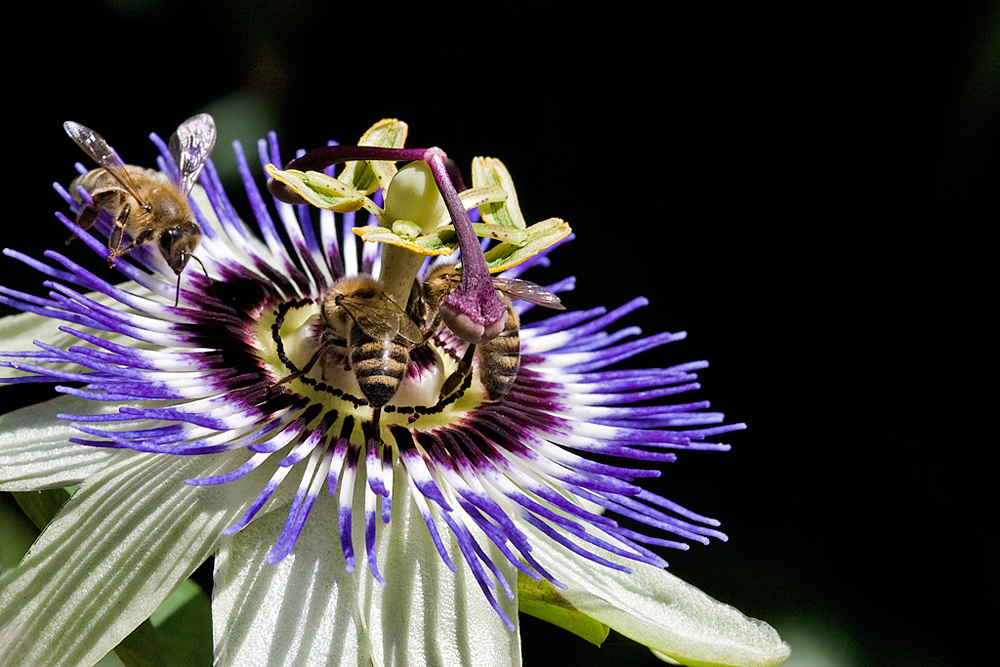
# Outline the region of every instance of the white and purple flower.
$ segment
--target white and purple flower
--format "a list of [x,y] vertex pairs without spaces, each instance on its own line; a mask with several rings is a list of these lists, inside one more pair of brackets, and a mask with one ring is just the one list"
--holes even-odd
[[[45,276],[45,297],[1,289],[0,301],[26,312],[0,321],[5,383],[54,382],[63,397],[0,417],[0,491],[21,491],[81,485],[17,567],[0,578],[0,662],[6,665],[93,665],[148,616],[205,558],[217,557],[212,611],[217,665],[515,665],[520,663],[518,582],[543,584],[545,595],[533,599],[522,584],[521,607],[539,610],[556,602],[687,664],[774,665],[788,654],[773,630],[668,575],[657,549],[726,538],[711,521],[639,485],[682,450],[728,450],[713,438],[738,429],[702,401],[663,402],[699,388],[696,373],[706,362],[636,370],[608,370],[614,363],[684,337],[683,332],[642,336],[636,327],[610,328],[647,301],[639,297],[612,310],[569,311],[521,323],[521,367],[509,394],[490,400],[477,367],[453,394],[439,395],[467,343],[445,326],[413,349],[402,385],[378,415],[343,364],[324,363],[286,382],[318,352],[324,297],[338,279],[360,273],[392,277],[407,290],[433,244],[458,237],[469,276],[500,268],[511,278],[542,262],[568,233],[564,223],[525,227],[506,170],[493,160],[493,186],[474,174],[473,188],[466,189],[438,150],[402,149],[400,139],[389,154],[345,145],[326,164],[354,157],[324,211],[263,196],[238,145],[237,155],[254,219],[249,226],[237,217],[210,161],[193,200],[204,238],[180,282],[158,254],[142,247],[116,262],[127,283],[115,286],[54,250],[38,261],[11,249],[3,252]],[[497,311],[480,282],[456,293],[456,309],[488,328]],[[485,215],[476,232],[497,238],[506,219],[520,240],[484,257],[462,217],[467,208]],[[62,222],[95,252],[106,256],[105,244],[59,213]],[[417,160],[432,177],[406,180],[391,160]],[[261,164],[281,164],[274,135],[258,144]],[[162,172],[177,172],[165,144],[154,137],[163,152]],[[351,231],[362,208],[369,213],[369,227]],[[547,287],[553,294],[573,288],[569,279]],[[296,180],[292,190],[330,193]],[[286,183],[295,173],[270,170]],[[80,205],[63,189],[73,211]]]

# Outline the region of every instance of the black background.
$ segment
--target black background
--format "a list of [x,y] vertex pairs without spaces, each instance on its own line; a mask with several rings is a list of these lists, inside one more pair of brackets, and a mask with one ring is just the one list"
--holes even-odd
[[[982,665],[997,586],[985,481],[992,476],[994,347],[986,345],[987,316],[997,305],[988,223],[995,227],[1000,89],[1000,9],[982,1],[935,9],[893,10],[878,3],[777,5],[696,3],[647,10],[621,1],[593,10],[522,9],[518,3],[405,11],[305,0],[288,2],[86,4],[12,21],[7,30],[31,32],[31,48],[7,46],[4,93],[7,111],[4,244],[34,253],[61,246],[65,233],[50,213],[61,206],[49,183],[71,179],[79,152],[61,131],[68,118],[98,129],[129,162],[151,163],[150,130],[167,137],[180,120],[200,110],[213,110],[220,125],[219,161],[234,137],[250,143],[268,129],[277,129],[286,153],[335,138],[348,144],[380,117],[398,117],[410,123],[408,146],[440,145],[466,169],[474,154],[501,157],[513,174],[529,222],[558,215],[573,224],[578,240],[553,254],[553,268],[530,277],[542,282],[575,273],[579,288],[565,299],[571,307],[614,306],[640,293],[652,304],[630,318],[647,332],[687,330],[689,339],[649,353],[642,362],[653,367],[707,357],[701,396],[750,429],[730,436],[731,453],[683,453],[656,487],[670,498],[722,521],[731,541],[668,556],[674,574],[778,628],[794,648],[791,665]],[[601,650],[529,620],[524,630],[525,664],[657,664],[648,653],[613,638]],[[0,256],[2,283],[38,291],[38,277]]]

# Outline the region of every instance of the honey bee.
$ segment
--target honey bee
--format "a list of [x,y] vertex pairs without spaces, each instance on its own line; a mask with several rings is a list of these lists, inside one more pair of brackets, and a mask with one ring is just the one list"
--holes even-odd
[[[502,331],[496,338],[478,345],[470,343],[455,372],[445,380],[441,390],[441,397],[446,396],[455,390],[470,372],[473,355],[478,357],[480,377],[489,398],[495,400],[509,393],[518,374],[520,365],[520,351],[519,318],[512,306],[512,299],[522,299],[544,307],[560,310],[565,309],[557,296],[540,285],[524,280],[494,277],[492,281],[506,307],[506,320]],[[429,313],[437,313],[442,301],[458,287],[460,280],[460,273],[454,264],[437,266],[427,274],[423,283],[423,297]],[[432,332],[441,326],[439,314],[430,326]]]
[[[158,172],[123,163],[103,138],[96,132],[78,123],[68,121],[64,123],[65,131],[81,149],[97,163],[99,167],[75,178],[70,187],[71,194],[83,204],[76,221],[84,231],[93,225],[101,211],[107,211],[115,221],[108,240],[108,264],[114,268],[116,259],[147,243],[154,243],[169,266],[177,274],[179,298],[180,275],[200,241],[202,233],[188,199],[198,175],[213,149],[216,137],[215,122],[209,114],[202,113],[190,118],[180,125],[169,141],[169,147],[178,168],[179,177],[176,183],[162,177]],[[88,193],[92,203],[88,203],[79,192],[81,188]],[[125,235],[129,240],[123,244]]]
[[342,348],[347,368],[353,372],[363,394],[374,411],[373,422],[377,427],[381,408],[387,404],[397,392],[407,368],[410,350],[427,339],[422,329],[408,311],[397,304],[384,291],[380,282],[366,273],[354,276],[342,278],[332,285],[325,297],[321,311],[323,326],[321,343],[316,353],[303,368],[280,380],[277,384],[283,384],[308,372],[322,356],[332,349]]

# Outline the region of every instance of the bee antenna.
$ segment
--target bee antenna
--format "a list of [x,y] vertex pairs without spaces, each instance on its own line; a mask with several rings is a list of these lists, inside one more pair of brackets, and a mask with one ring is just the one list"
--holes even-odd
[[189,257],[194,260],[200,265],[205,276],[209,280],[210,285],[215,285],[213,280],[208,273],[206,268],[204,264],[194,255],[190,255]]
[[[195,255],[189,255],[188,258],[193,259],[200,265],[205,276],[208,280],[210,285],[214,285],[214,282],[208,274],[205,266]],[[182,272],[177,272],[177,285],[175,295],[175,308],[179,303],[179,295]]]

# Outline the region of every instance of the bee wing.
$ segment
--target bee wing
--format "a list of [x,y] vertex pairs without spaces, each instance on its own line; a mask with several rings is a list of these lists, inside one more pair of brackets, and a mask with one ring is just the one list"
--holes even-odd
[[495,288],[514,299],[521,299],[540,306],[560,310],[566,309],[556,295],[547,289],[533,282],[517,279],[494,277],[493,284]]
[[66,121],[63,125],[66,132],[75,143],[102,168],[112,175],[137,201],[142,201],[135,184],[129,175],[125,165],[119,158],[101,135],[89,128],[73,121]]
[[362,330],[370,337],[381,340],[391,339],[398,334],[410,342],[417,343],[422,341],[424,337],[422,331],[406,312],[389,298],[374,299],[370,298],[360,298],[350,295],[344,295],[337,298],[337,303],[347,311]]
[[404,313],[402,317],[398,319],[398,334],[407,340],[413,343],[420,343],[425,339],[424,334],[420,327],[419,327],[408,314]]
[[169,148],[179,170],[178,183],[182,191],[186,195],[190,193],[202,168],[213,150],[216,139],[216,128],[213,117],[209,114],[203,113],[189,118],[180,125],[170,139]]

